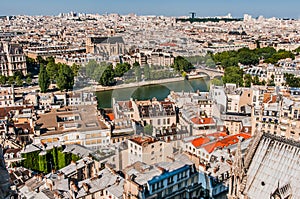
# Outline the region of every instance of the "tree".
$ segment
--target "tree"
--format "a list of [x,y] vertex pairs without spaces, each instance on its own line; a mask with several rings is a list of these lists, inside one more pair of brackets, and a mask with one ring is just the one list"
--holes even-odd
[[122,77],[129,69],[130,71],[130,65],[127,63],[117,63],[117,64],[114,71],[116,77]]
[[78,71],[79,73],[80,66],[74,63],[73,63],[71,67],[71,68],[73,72],[74,76],[78,76]]
[[271,79],[268,80],[268,84],[266,85],[271,86],[275,86],[274,78],[275,78],[273,74],[271,75]]
[[23,81],[18,75],[15,79],[16,85],[18,86],[22,86],[23,85]]
[[238,55],[239,63],[246,65],[255,65],[259,63],[259,59],[257,55],[252,51],[248,49],[246,49],[244,50],[239,52]]
[[144,125],[144,132],[147,136],[148,135],[152,136],[153,132],[153,126],[149,124],[148,123],[145,127]]
[[24,76],[23,73],[19,70],[15,72],[14,73],[13,75],[15,79],[18,77],[21,79],[25,77]]
[[54,57],[50,56],[51,57],[47,57],[45,61],[48,63],[50,62],[55,63],[55,61]]
[[214,61],[210,58],[208,58],[205,63],[207,67],[211,68],[215,68],[215,66],[216,66]]
[[40,65],[47,65],[47,61],[44,59],[39,55],[38,57],[37,55],[36,62]]
[[295,75],[293,74],[285,73],[284,76],[286,83],[289,87],[300,87],[300,79],[299,77],[295,77]]
[[53,62],[49,62],[46,67],[47,72],[50,79],[51,82],[52,80],[52,82],[57,78],[59,69],[59,65]]
[[100,84],[104,86],[109,86],[115,83],[114,78],[114,74],[113,67],[110,63],[104,70],[99,81]]
[[32,83],[32,79],[29,75],[26,79],[26,83],[30,85]]
[[141,71],[140,64],[137,62],[136,61],[133,65],[135,75],[137,83],[138,82],[142,81],[141,80]]
[[252,76],[250,74],[246,74],[244,77],[244,81],[245,87],[250,87],[252,82]]
[[176,71],[180,71],[180,72],[184,71],[186,72],[190,71],[193,67],[193,65],[185,58],[181,56],[177,56],[176,58],[175,56],[174,62],[172,66]]
[[8,80],[7,81],[9,85],[11,85],[15,83],[15,78],[12,76],[8,77]]
[[148,64],[147,63],[144,67],[144,75],[145,79],[148,79],[146,80],[150,79],[150,68]]
[[41,90],[42,93],[43,91],[43,93],[47,91],[50,85],[50,79],[46,70],[43,64],[41,64],[40,69],[39,75],[38,76],[38,80],[39,86]]
[[0,75],[0,83],[1,85],[5,85],[7,80],[6,76]]
[[90,60],[86,66],[85,67],[85,75],[89,78],[93,78],[93,75],[96,68],[100,67],[100,65],[94,60]]
[[261,81],[260,83],[259,78],[258,76],[254,76],[253,81],[253,85],[261,85]]
[[225,68],[225,70],[223,78],[222,78],[224,83],[234,83],[240,86],[243,86],[243,70],[242,70],[238,67],[230,66],[232,67],[229,67]]
[[211,80],[211,84],[217,86],[222,86],[223,84],[222,80],[217,78],[215,78]]
[[74,82],[74,76],[73,72],[69,66],[65,64],[59,64],[59,67],[58,76],[56,80],[57,85],[59,89],[59,90],[63,91],[64,90],[69,90],[73,88]]

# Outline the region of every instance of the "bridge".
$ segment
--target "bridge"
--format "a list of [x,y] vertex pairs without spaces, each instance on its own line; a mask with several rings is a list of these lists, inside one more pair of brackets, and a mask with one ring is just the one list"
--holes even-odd
[[225,73],[216,69],[212,69],[207,67],[198,67],[200,68],[196,68],[195,71],[198,74],[204,74],[210,77],[210,79],[214,79],[216,77],[222,77],[224,74]]

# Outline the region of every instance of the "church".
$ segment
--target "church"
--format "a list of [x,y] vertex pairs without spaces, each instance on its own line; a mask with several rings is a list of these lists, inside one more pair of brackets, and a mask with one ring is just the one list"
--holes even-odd
[[235,160],[232,166],[228,197],[230,199],[255,199],[259,198],[266,199],[296,199],[300,198],[300,143],[298,142],[274,135],[263,133],[258,133],[252,141],[244,157],[243,157],[239,146],[235,155]]

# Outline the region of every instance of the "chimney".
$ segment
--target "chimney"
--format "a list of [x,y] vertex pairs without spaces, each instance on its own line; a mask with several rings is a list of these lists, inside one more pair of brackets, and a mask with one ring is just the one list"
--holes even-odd
[[82,185],[84,190],[85,190],[86,193],[90,192],[89,191],[89,185],[87,183],[83,183]]

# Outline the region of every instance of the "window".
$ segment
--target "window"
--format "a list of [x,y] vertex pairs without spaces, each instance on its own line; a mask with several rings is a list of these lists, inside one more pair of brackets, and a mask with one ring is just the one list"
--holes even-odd
[[168,185],[173,183],[174,181],[173,180],[173,176],[172,176],[168,178]]
[[160,125],[160,119],[157,120],[158,125]]

